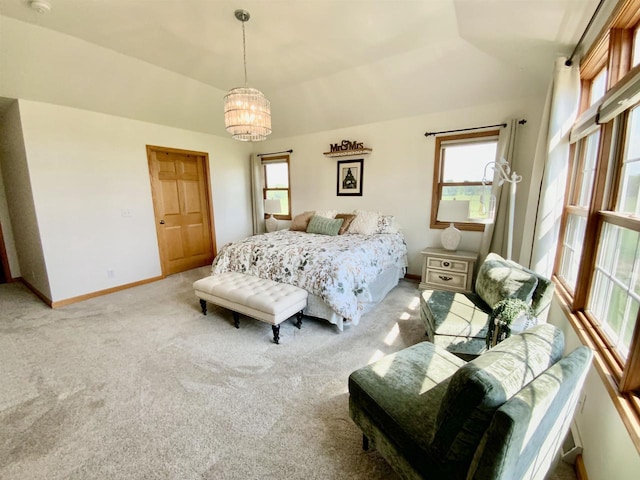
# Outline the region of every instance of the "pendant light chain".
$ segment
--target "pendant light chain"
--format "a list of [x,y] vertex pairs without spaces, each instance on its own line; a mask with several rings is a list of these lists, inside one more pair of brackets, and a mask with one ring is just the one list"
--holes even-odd
[[248,87],[247,66],[246,53],[246,46],[245,25],[245,20],[242,20],[243,43],[243,55],[244,71],[245,87]]

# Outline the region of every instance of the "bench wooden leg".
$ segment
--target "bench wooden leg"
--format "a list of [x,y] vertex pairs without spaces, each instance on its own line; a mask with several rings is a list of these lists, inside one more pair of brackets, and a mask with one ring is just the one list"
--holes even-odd
[[234,324],[235,328],[239,328],[239,314],[236,312],[232,312],[233,316]]
[[203,315],[207,315],[207,304],[205,300],[201,299],[199,300]]
[[272,326],[274,341],[277,344],[279,344],[279,338],[280,325],[272,325]]
[[299,329],[301,328],[303,315],[303,311],[302,310],[296,314],[297,322],[296,320],[295,326]]

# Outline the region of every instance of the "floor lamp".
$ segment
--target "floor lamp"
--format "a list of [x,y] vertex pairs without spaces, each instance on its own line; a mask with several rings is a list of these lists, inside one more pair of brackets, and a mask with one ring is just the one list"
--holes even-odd
[[[515,215],[516,185],[522,180],[522,176],[517,175],[515,171],[512,172],[509,163],[504,159],[500,161],[488,163],[485,167],[485,173],[484,177],[486,178],[486,174],[487,168],[491,166],[497,175],[498,179],[498,186],[502,186],[506,182],[510,184],[509,199],[509,205],[507,231],[508,236],[507,239],[506,260],[511,260],[513,239],[513,230]],[[483,185],[485,182],[483,179]]]

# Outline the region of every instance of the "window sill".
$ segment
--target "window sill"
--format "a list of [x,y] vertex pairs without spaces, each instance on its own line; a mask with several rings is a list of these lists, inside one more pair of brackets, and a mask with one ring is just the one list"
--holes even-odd
[[633,393],[622,393],[618,390],[617,381],[620,376],[619,368],[615,368],[615,362],[604,345],[591,326],[582,315],[572,312],[570,304],[571,298],[558,280],[554,276],[554,281],[561,308],[582,344],[589,346],[594,351],[594,365],[609,395],[625,426],[636,449],[640,454],[640,395]]
[[[485,228],[485,224],[481,223],[459,223],[455,222],[454,224],[457,229],[461,231],[467,231],[484,232]],[[448,227],[452,222],[445,222],[437,221],[431,223],[430,226],[431,229],[444,229]]]

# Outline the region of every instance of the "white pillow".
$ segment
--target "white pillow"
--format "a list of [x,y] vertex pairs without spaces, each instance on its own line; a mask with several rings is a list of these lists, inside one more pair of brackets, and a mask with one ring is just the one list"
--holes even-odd
[[357,210],[354,212],[356,216],[349,227],[348,232],[349,233],[368,235],[374,234],[378,229],[378,224],[379,212],[374,212]]
[[333,219],[338,214],[337,210],[326,210],[324,211],[317,211],[316,210],[315,215],[327,218],[329,218]]

